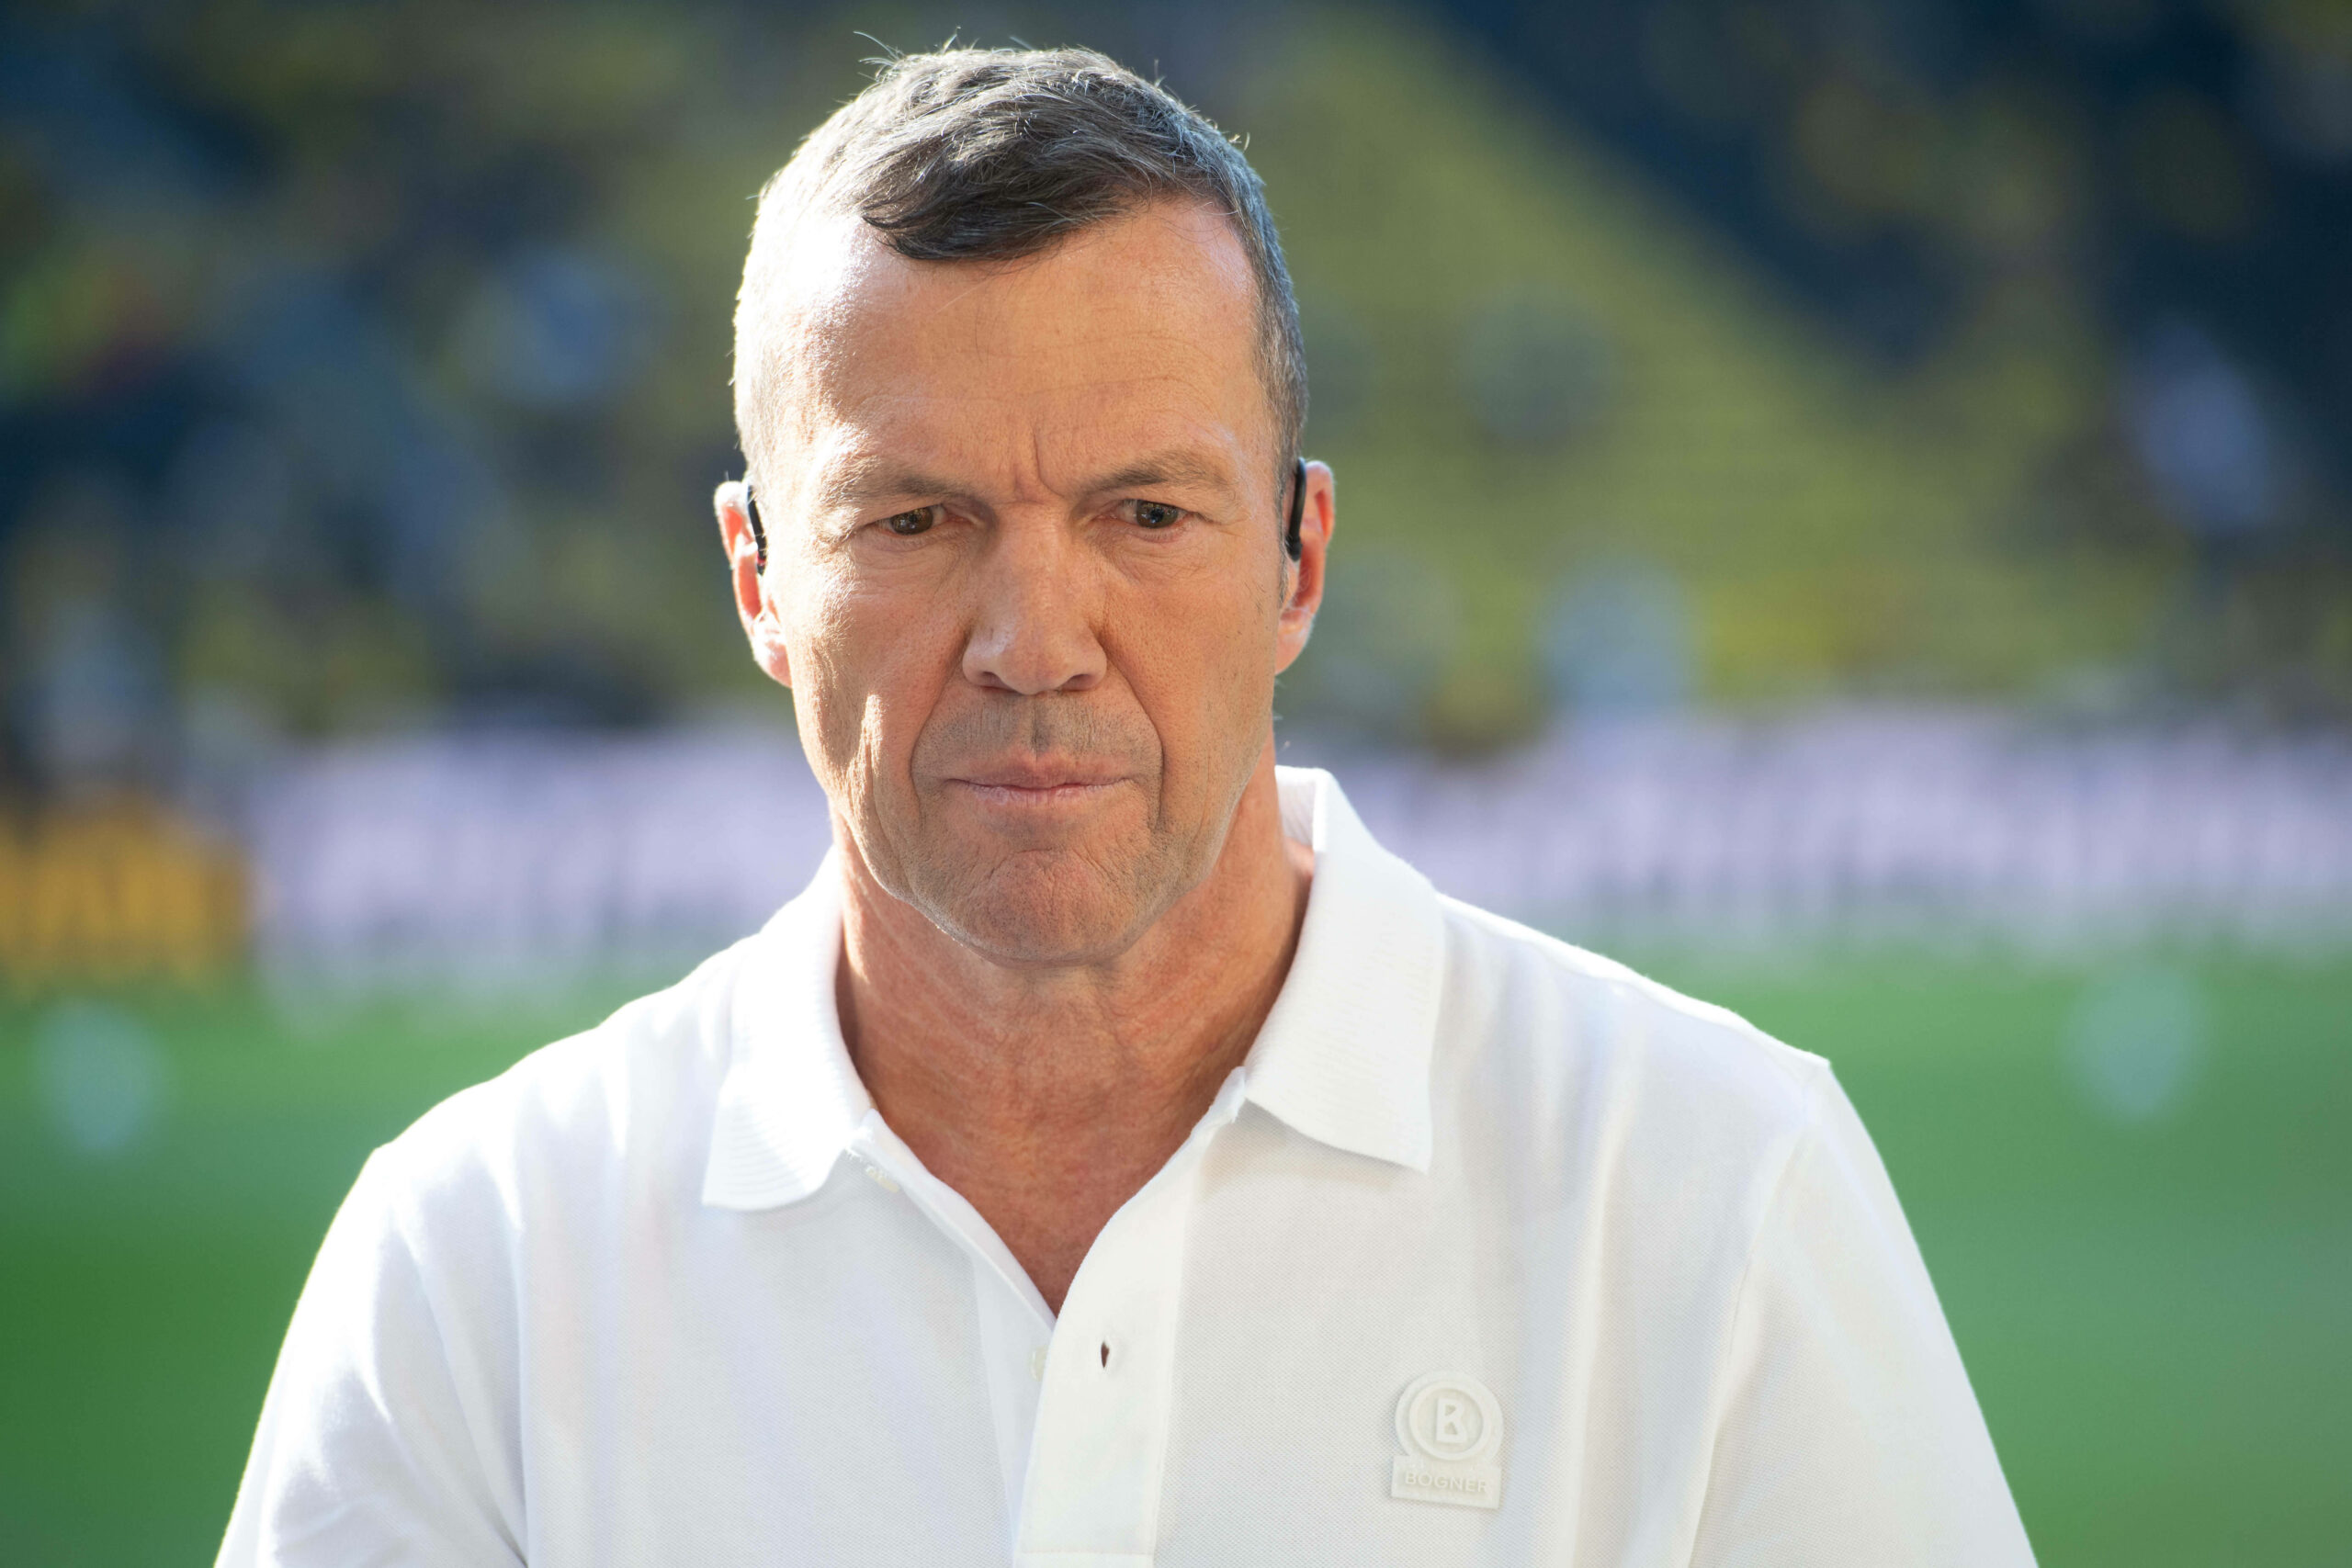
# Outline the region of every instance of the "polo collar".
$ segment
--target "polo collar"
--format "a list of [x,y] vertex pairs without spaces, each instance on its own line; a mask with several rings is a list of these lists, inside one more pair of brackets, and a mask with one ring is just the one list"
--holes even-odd
[[1277,769],[1285,833],[1312,848],[1315,864],[1313,886],[1290,972],[1246,1061],[1247,1098],[1301,1133],[1339,1148],[1427,1172],[1431,1157],[1430,1064],[1442,983],[1443,919],[1434,889],[1419,873],[1376,843],[1329,773],[1318,769]]
[[796,1201],[820,1189],[873,1105],[850,1059],[839,1021],[836,984],[842,941],[842,872],[837,850],[829,852],[808,887],[741,949],[731,1016],[730,1060],[718,1099],[703,1196],[707,1205],[754,1211]]
[[[1276,773],[1285,834],[1312,848],[1315,876],[1292,967],[1241,1071],[1242,1096],[1300,1133],[1334,1147],[1426,1172],[1431,1157],[1430,1070],[1442,979],[1443,924],[1435,892],[1423,876],[1375,842],[1327,772],[1280,767]],[[851,1063],[840,1028],[835,987],[841,943],[841,865],[830,853],[808,886],[743,948],[731,1015],[730,1061],[718,1095],[703,1198],[711,1206],[751,1211],[794,1202],[820,1189],[874,1108]]]

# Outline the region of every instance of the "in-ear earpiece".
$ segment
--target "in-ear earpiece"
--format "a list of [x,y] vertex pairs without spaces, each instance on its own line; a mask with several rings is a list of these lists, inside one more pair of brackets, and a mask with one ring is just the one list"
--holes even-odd
[[1303,457],[1296,459],[1293,477],[1284,543],[1289,558],[1295,562],[1300,558],[1303,547],[1301,532],[1304,508],[1304,498],[1307,477],[1304,460]]
[[745,514],[753,535],[756,549],[756,570],[763,574],[768,559],[768,547],[763,523],[752,490],[752,483],[747,477],[742,482],[742,497]]

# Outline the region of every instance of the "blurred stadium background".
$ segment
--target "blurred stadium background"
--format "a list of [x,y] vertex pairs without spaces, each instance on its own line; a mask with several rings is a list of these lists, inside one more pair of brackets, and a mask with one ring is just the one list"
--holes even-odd
[[318,1235],[366,1151],[429,1104],[755,925],[814,863],[826,827],[780,694],[754,675],[725,600],[707,495],[738,468],[726,395],[730,300],[756,186],[885,46],[1085,41],[1150,69],[1248,141],[1283,227],[1306,318],[1314,452],[1338,468],[1344,506],[1329,610],[1280,702],[1285,755],[1334,766],[1378,829],[1452,890],[1646,964],[1838,1064],[1904,1191],[2042,1559],[2053,1564],[2340,1563],[2352,1513],[2352,9],[2337,0],[1643,0],[1521,6],[842,6],[84,2],[0,9],[0,1562],[115,1564],[204,1561],[219,1535],[277,1338]]

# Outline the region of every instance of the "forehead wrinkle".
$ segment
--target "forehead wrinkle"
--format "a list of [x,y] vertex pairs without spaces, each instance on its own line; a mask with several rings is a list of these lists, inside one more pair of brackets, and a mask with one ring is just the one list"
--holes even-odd
[[[994,447],[1025,439],[1034,446],[1039,472],[1048,467],[1045,453],[1076,436],[1099,446],[1107,440],[1141,455],[1124,457],[1120,473],[1151,460],[1170,466],[1166,478],[1222,478],[1210,454],[1231,446],[1245,434],[1230,422],[1237,410],[1218,407],[1216,380],[1192,364],[1137,369],[1103,359],[1060,368],[1027,386],[929,384],[925,374],[904,385],[860,385],[860,356],[842,355],[843,375],[809,378],[807,412],[837,433],[834,439],[862,464],[898,463],[910,468],[937,468],[937,459],[898,456],[892,448],[935,448],[944,456],[967,444]],[[1200,393],[1199,405],[1187,412],[1173,409],[1148,389],[1170,385]],[[1088,417],[1072,419],[1073,405]]]

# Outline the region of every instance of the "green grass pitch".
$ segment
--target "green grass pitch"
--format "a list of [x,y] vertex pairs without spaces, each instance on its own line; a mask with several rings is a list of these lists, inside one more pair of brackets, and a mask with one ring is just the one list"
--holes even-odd
[[[2056,1566],[2342,1562],[2352,1517],[2352,960],[2301,964],[2188,953],[2167,966],[2200,1000],[2208,1023],[2173,1106],[2147,1121],[2104,1114],[2067,1071],[2064,1042],[2105,968],[1920,956],[1841,956],[1768,967],[1662,958],[1657,971],[1833,1062],[1877,1138],[1926,1252],[2041,1561]],[[74,1146],[35,1043],[49,1010],[33,1000],[0,1006],[0,1562],[18,1568],[206,1562],[216,1548],[277,1341],[323,1225],[367,1151],[441,1096],[596,1015],[604,998],[489,1014],[389,1010],[289,1031],[248,992],[114,999],[147,1029],[162,1060],[144,1131],[108,1154]]]

